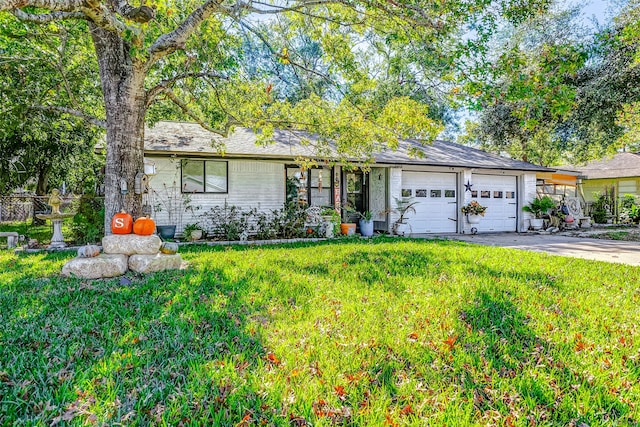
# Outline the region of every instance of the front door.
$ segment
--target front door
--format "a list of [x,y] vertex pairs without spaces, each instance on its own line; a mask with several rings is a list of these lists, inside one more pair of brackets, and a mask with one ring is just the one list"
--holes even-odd
[[[366,181],[367,175],[360,171],[345,171],[344,174],[343,181],[345,185],[344,189],[345,193],[345,198],[346,204],[349,208],[358,212],[364,212],[367,208],[368,204],[367,197],[367,185]],[[345,214],[345,220],[357,223],[358,215],[353,213]]]

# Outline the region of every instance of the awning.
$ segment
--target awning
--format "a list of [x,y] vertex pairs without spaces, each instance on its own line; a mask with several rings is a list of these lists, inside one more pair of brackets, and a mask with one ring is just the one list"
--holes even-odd
[[537,173],[537,179],[543,179],[546,184],[551,184],[566,185],[577,186],[577,176],[573,175],[557,173],[549,173],[545,172],[543,173]]

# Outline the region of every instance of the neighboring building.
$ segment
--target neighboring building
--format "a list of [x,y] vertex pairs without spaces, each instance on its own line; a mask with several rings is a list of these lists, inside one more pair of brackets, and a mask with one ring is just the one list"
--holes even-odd
[[550,195],[554,200],[560,201],[570,197],[578,197],[579,195],[580,171],[560,170],[556,171],[546,172],[540,172],[536,174],[537,180],[537,192],[538,196]]
[[624,194],[640,195],[640,154],[636,153],[622,152],[608,158],[592,161],[583,166],[563,166],[564,169],[578,171],[582,182],[581,187],[581,194],[586,202],[592,202],[596,200],[598,195],[607,192],[617,198],[624,196]]
[[[417,201],[416,213],[409,216],[413,233],[467,233],[472,229],[459,208],[474,199],[489,208],[477,228],[479,232],[523,231],[529,214],[522,212],[521,207],[536,196],[536,173],[553,172],[546,168],[506,158],[454,143],[438,141],[424,147],[425,158],[412,158],[407,152],[418,143],[404,141],[396,151],[386,150],[375,154],[375,161],[368,172],[349,170],[320,161],[323,166],[302,172],[296,163],[296,158],[313,156],[312,148],[301,143],[302,134],[288,131],[276,131],[274,144],[264,146],[255,144],[255,135],[247,129],[239,129],[227,138],[222,138],[205,130],[195,123],[161,122],[145,132],[145,162],[155,163],[155,175],[150,178],[149,185],[154,190],[145,196],[145,203],[155,206],[154,195],[173,186],[189,196],[192,205],[201,207],[197,215],[207,211],[212,207],[226,203],[244,208],[255,208],[265,211],[281,208],[286,200],[288,181],[295,177],[306,181],[306,198],[309,205],[338,206],[348,203],[360,211],[367,210],[373,211],[376,230],[389,231],[397,218],[395,200],[405,197]],[[225,144],[225,155],[220,155],[212,145],[212,140]],[[166,222],[166,210],[155,213],[158,224]],[[194,220],[184,217],[179,226]]]

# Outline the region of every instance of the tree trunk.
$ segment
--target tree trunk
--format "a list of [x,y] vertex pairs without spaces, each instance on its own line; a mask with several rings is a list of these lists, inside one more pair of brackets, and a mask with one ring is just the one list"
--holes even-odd
[[113,33],[91,25],[91,32],[97,56],[106,110],[106,147],[105,190],[105,233],[110,234],[110,220],[117,211],[124,210],[135,217],[141,214],[142,196],[134,193],[135,175],[143,170],[144,121],[146,111],[144,85],[144,74],[141,64],[130,56],[130,45]]
[[[36,196],[43,196],[47,195],[48,190],[48,186],[49,168],[40,166],[37,173],[38,178],[36,188]],[[32,225],[36,226],[43,225],[47,222],[36,217],[36,213],[43,211],[46,207],[43,202],[41,198],[36,198],[33,202],[34,207],[32,215]]]
[[38,171],[38,178],[36,188],[36,196],[45,196],[48,191],[48,185],[49,169],[46,167],[40,167]]

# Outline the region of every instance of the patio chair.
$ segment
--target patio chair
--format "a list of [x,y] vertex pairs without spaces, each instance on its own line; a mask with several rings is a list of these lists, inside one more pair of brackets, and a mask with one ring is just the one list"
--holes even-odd
[[590,216],[584,215],[582,207],[579,199],[575,197],[567,197],[565,201],[565,205],[568,209],[570,214],[574,217],[575,223],[581,228],[591,228],[591,220]]
[[321,214],[322,208],[318,206],[311,206],[306,209],[306,216],[305,220],[304,225],[305,230],[313,229],[320,232],[320,228],[324,223]]

